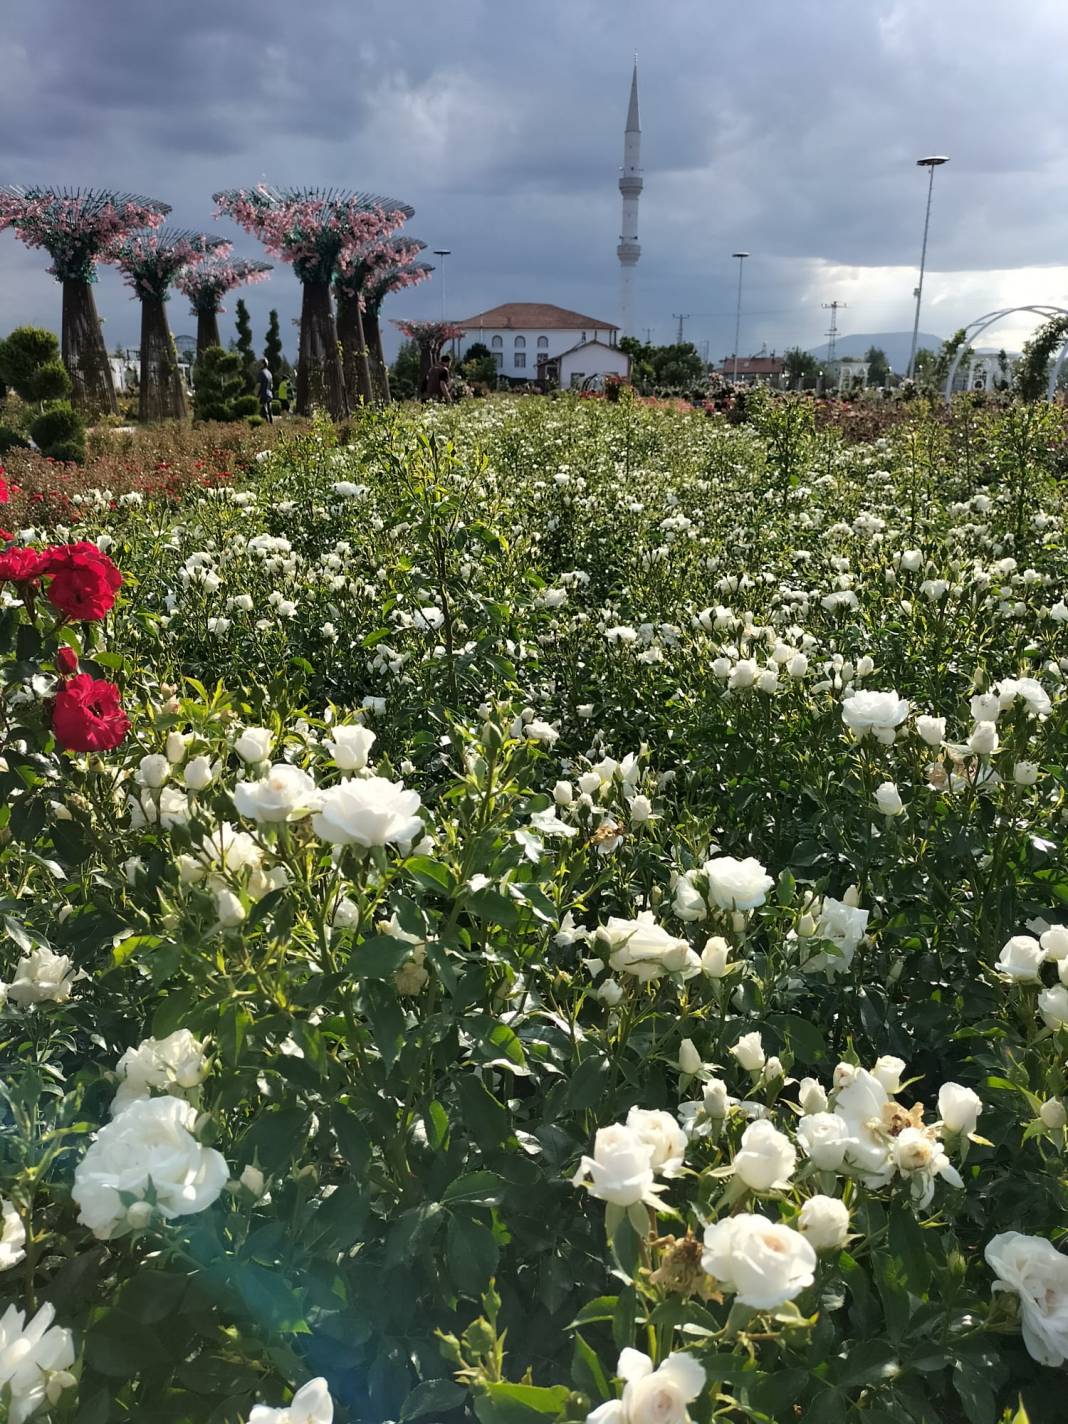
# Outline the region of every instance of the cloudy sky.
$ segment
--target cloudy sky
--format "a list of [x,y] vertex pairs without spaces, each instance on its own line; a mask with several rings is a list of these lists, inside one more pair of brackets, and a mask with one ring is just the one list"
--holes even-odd
[[[1068,7],[1060,0],[1009,7],[996,0],[784,0],[728,5],[722,0],[433,0],[184,0],[9,0],[3,19],[4,84],[0,85],[0,181],[117,186],[171,201],[176,223],[233,231],[238,253],[260,255],[255,243],[212,214],[213,190],[259,182],[342,185],[399,196],[417,209],[409,228],[432,248],[448,247],[448,315],[464,317],[505,300],[550,301],[612,320],[617,314],[618,171],[633,50],[639,51],[644,181],[635,319],[658,340],[670,339],[674,313],[687,313],[686,335],[720,357],[733,347],[735,248],[748,248],[742,351],[820,342],[832,298],[849,304],[838,320],[843,333],[909,330],[922,226],[926,175],[913,161],[931,151],[952,156],[936,178],[923,329],[941,336],[990,308],[1029,301],[1068,305],[1068,116],[1062,102]],[[0,331],[23,321],[58,327],[59,292],[40,253],[24,249],[9,232],[0,235]],[[137,343],[137,308],[115,272],[103,270],[97,293],[108,345]],[[300,288],[284,267],[248,295],[259,342],[269,306],[278,306],[292,352]],[[438,277],[386,307],[393,316],[441,314]],[[175,334],[196,330],[181,297],[170,304]],[[1018,345],[1030,328],[1015,322],[990,344]]]

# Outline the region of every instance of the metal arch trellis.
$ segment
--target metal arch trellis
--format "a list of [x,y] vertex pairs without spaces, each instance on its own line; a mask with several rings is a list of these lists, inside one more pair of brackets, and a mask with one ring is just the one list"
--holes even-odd
[[[964,328],[964,337],[957,349],[947,375],[943,396],[948,405],[951,401],[954,382],[960,362],[969,346],[990,327],[1008,316],[1022,312],[1030,312],[1048,320],[1061,315],[1068,315],[1068,309],[1054,305],[1035,304],[998,309],[975,319]],[[1047,389],[1047,399],[1052,399],[1058,377],[1068,355],[1068,341],[1062,348],[1050,374]]]

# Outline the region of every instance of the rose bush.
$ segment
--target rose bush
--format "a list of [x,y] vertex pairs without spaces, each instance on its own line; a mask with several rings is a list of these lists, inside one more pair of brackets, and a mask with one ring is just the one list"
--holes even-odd
[[85,466],[62,519],[22,513],[0,553],[0,846],[2,1166],[0,1412],[88,1424],[263,1420],[531,1424],[538,1420],[998,1423],[1022,1405],[1033,1422],[1061,1411],[1068,1005],[1064,599],[1068,593],[1059,411],[925,418],[867,444],[762,423],[736,427],[666,408],[559,400],[362,413],[346,445],[324,424],[283,438],[233,479],[118,491]]

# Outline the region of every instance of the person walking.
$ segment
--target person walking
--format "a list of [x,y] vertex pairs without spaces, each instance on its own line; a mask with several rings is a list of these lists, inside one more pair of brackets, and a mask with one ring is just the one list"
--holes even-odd
[[289,412],[289,388],[287,380],[283,377],[278,386],[277,395],[283,415]]
[[450,385],[451,363],[451,355],[445,354],[430,368],[426,380],[426,399],[432,401],[439,401],[445,403],[452,403],[453,395]]
[[263,418],[269,423],[273,423],[272,405],[273,401],[273,378],[266,358],[262,358],[258,376],[259,386],[259,399]]

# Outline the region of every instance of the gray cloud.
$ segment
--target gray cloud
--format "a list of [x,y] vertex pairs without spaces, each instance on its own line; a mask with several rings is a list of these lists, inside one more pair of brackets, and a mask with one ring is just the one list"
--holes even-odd
[[[688,0],[652,7],[634,0],[551,0],[535,8],[477,0],[413,0],[401,11],[392,0],[230,0],[226,5],[147,6],[126,1],[38,0],[5,14],[5,84],[0,90],[0,179],[111,184],[166,197],[181,225],[210,225],[213,189],[258,181],[341,184],[397,194],[417,207],[411,230],[433,246],[448,246],[449,313],[468,314],[503,300],[549,300],[612,317],[616,304],[617,176],[632,48],[640,49],[645,185],[637,319],[666,340],[674,311],[692,313],[688,333],[721,355],[732,343],[735,271],[728,253],[740,243],[753,252],[746,274],[746,346],[814,343],[822,335],[830,267],[872,269],[850,283],[850,323],[858,330],[906,328],[922,218],[923,177],[913,160],[931,149],[950,152],[953,162],[938,175],[931,252],[933,306],[924,325],[946,330],[1002,298],[1004,269],[1051,267],[1068,259],[1068,221],[1057,198],[1068,163],[1057,56],[1068,41],[1068,14],[1057,0],[1035,0],[1009,24],[995,1],[809,0],[729,7]],[[59,296],[42,259],[0,234],[0,329],[23,319],[57,325]],[[281,267],[270,282],[247,293],[259,338],[270,306],[278,306],[290,348],[300,288]],[[115,273],[104,271],[97,292],[110,343],[137,340],[137,310]],[[394,298],[391,316],[440,311],[437,283]],[[1063,273],[1034,271],[1034,300],[1063,300]],[[176,333],[193,327],[177,297],[170,313]],[[257,256],[256,244],[235,232],[237,251]]]

